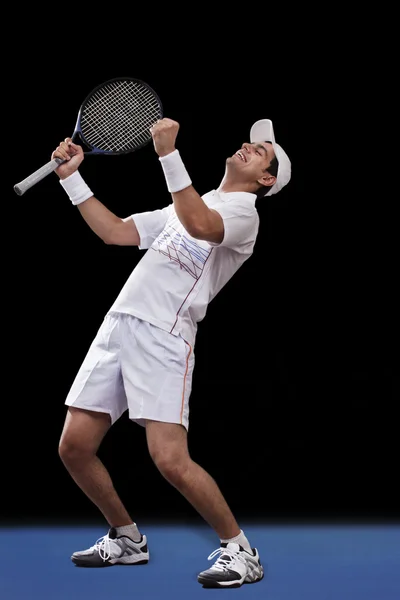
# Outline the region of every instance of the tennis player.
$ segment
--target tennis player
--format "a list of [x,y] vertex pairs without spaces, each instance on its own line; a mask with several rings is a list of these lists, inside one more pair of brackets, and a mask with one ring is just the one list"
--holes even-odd
[[202,196],[195,189],[176,145],[179,123],[164,117],[151,128],[152,141],[172,200],[165,208],[118,218],[98,200],[77,170],[84,158],[83,149],[66,138],[50,156],[67,160],[56,169],[61,185],[88,225],[107,244],[136,246],[145,252],[105,316],[72,385],[65,401],[68,408],[59,448],[60,457],[75,482],[102,513],[109,525],[108,533],[87,550],[75,552],[71,558],[75,566],[102,567],[120,564],[139,565],[149,562],[149,549],[147,539],[120,500],[109,474],[97,456],[97,451],[108,429],[127,409],[131,420],[145,427],[149,452],[155,464],[166,480],[180,492],[217,534],[220,546],[207,558],[216,559],[212,566],[198,575],[198,581],[205,587],[236,587],[261,580],[264,572],[257,549],[253,547],[233,515],[214,479],[190,458],[188,449],[189,405],[194,364],[194,348],[198,324],[205,316],[208,304],[252,254],[259,229],[259,217],[255,206],[256,200],[279,192],[291,179],[291,162],[282,147],[276,143],[271,119],[258,120],[251,128],[248,142],[226,160],[225,172],[219,186]]

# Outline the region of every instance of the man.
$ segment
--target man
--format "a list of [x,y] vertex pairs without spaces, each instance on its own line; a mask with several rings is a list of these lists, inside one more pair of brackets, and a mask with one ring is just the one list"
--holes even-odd
[[264,119],[256,122],[250,130],[250,141],[226,161],[226,169],[220,186],[201,197],[194,188],[176,145],[179,123],[164,117],[149,130],[173,201],[163,209],[140,213],[121,219],[108,210],[93,194],[77,170],[84,157],[82,149],[68,138],[57,147],[51,156],[67,160],[56,169],[62,186],[89,226],[107,244],[137,246],[146,252],[128,279],[104,319],[66,398],[68,409],[59,449],[61,459],[76,483],[102,513],[110,526],[107,534],[88,550],[74,553],[71,558],[76,565],[101,567],[118,564],[145,564],[150,559],[147,541],[123,505],[104,466],[97,456],[99,446],[110,426],[128,409],[130,419],[145,427],[149,452],[159,471],[192,505],[218,535],[221,547],[208,558],[219,557],[211,568],[198,575],[198,581],[206,587],[234,587],[261,580],[264,573],[257,549],[252,547],[236,520],[212,477],[191,459],[188,450],[189,399],[194,365],[194,349],[197,325],[204,317],[209,303],[238,269],[252,254],[258,231],[259,219],[255,206],[256,199],[276,193],[291,179],[291,163],[285,152],[275,141],[272,121]]

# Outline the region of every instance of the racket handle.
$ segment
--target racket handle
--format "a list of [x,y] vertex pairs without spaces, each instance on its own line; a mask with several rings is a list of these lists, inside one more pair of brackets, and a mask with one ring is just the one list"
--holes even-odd
[[26,192],[30,188],[40,181],[55,170],[58,166],[66,161],[59,158],[55,158],[50,161],[34,172],[26,178],[20,182],[14,185],[14,191],[20,196]]

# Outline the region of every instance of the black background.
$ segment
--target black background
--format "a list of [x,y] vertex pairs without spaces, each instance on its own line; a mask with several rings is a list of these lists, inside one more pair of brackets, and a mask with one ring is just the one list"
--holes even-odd
[[[262,223],[254,254],[214,300],[199,328],[191,405],[189,444],[192,456],[215,477],[235,513],[240,517],[270,520],[394,520],[399,518],[398,473],[399,330],[398,323],[398,234],[394,198],[379,194],[374,152],[357,133],[360,123],[353,112],[351,129],[343,126],[340,90],[332,94],[309,67],[284,73],[279,85],[269,69],[252,71],[234,61],[215,63],[204,57],[189,68],[179,61],[145,61],[135,54],[123,60],[96,60],[83,52],[74,63],[75,47],[58,45],[64,58],[70,57],[68,69],[53,61],[50,74],[37,69],[38,54],[28,52],[13,68],[25,76],[14,78],[10,112],[11,133],[6,150],[8,159],[3,188],[3,234],[6,243],[3,258],[3,355],[2,434],[3,490],[0,503],[2,521],[73,520],[86,521],[100,518],[97,509],[86,499],[62,466],[57,449],[65,414],[64,399],[97,328],[141,254],[137,248],[106,247],[88,228],[61,188],[54,173],[19,198],[12,186],[44,163],[61,140],[72,133],[81,101],[94,86],[114,76],[136,76],[153,86],[163,102],[165,115],[181,123],[177,143],[196,190],[202,194],[220,185],[226,158],[248,140],[250,126],[258,118],[272,118],[277,139],[292,159],[292,181],[278,195],[256,202]],[[131,423],[125,414],[107,435],[100,453],[134,519],[197,518],[192,508],[161,477],[148,456],[143,429]],[[162,207],[171,201],[152,145],[122,157],[86,157],[80,171],[97,197],[118,216]]]

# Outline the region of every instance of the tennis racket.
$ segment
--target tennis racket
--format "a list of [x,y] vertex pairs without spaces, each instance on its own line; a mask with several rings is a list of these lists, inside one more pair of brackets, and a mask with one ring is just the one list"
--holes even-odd
[[[87,96],[80,107],[75,128],[71,137],[74,143],[82,145],[85,154],[94,154],[116,155],[129,153],[135,151],[144,146],[152,140],[150,129],[157,121],[163,117],[163,107],[157,94],[148,84],[140,80],[128,77],[111,79],[97,86]],[[46,177],[65,161],[59,158],[54,158],[13,187],[17,195],[22,195],[30,188]]]

